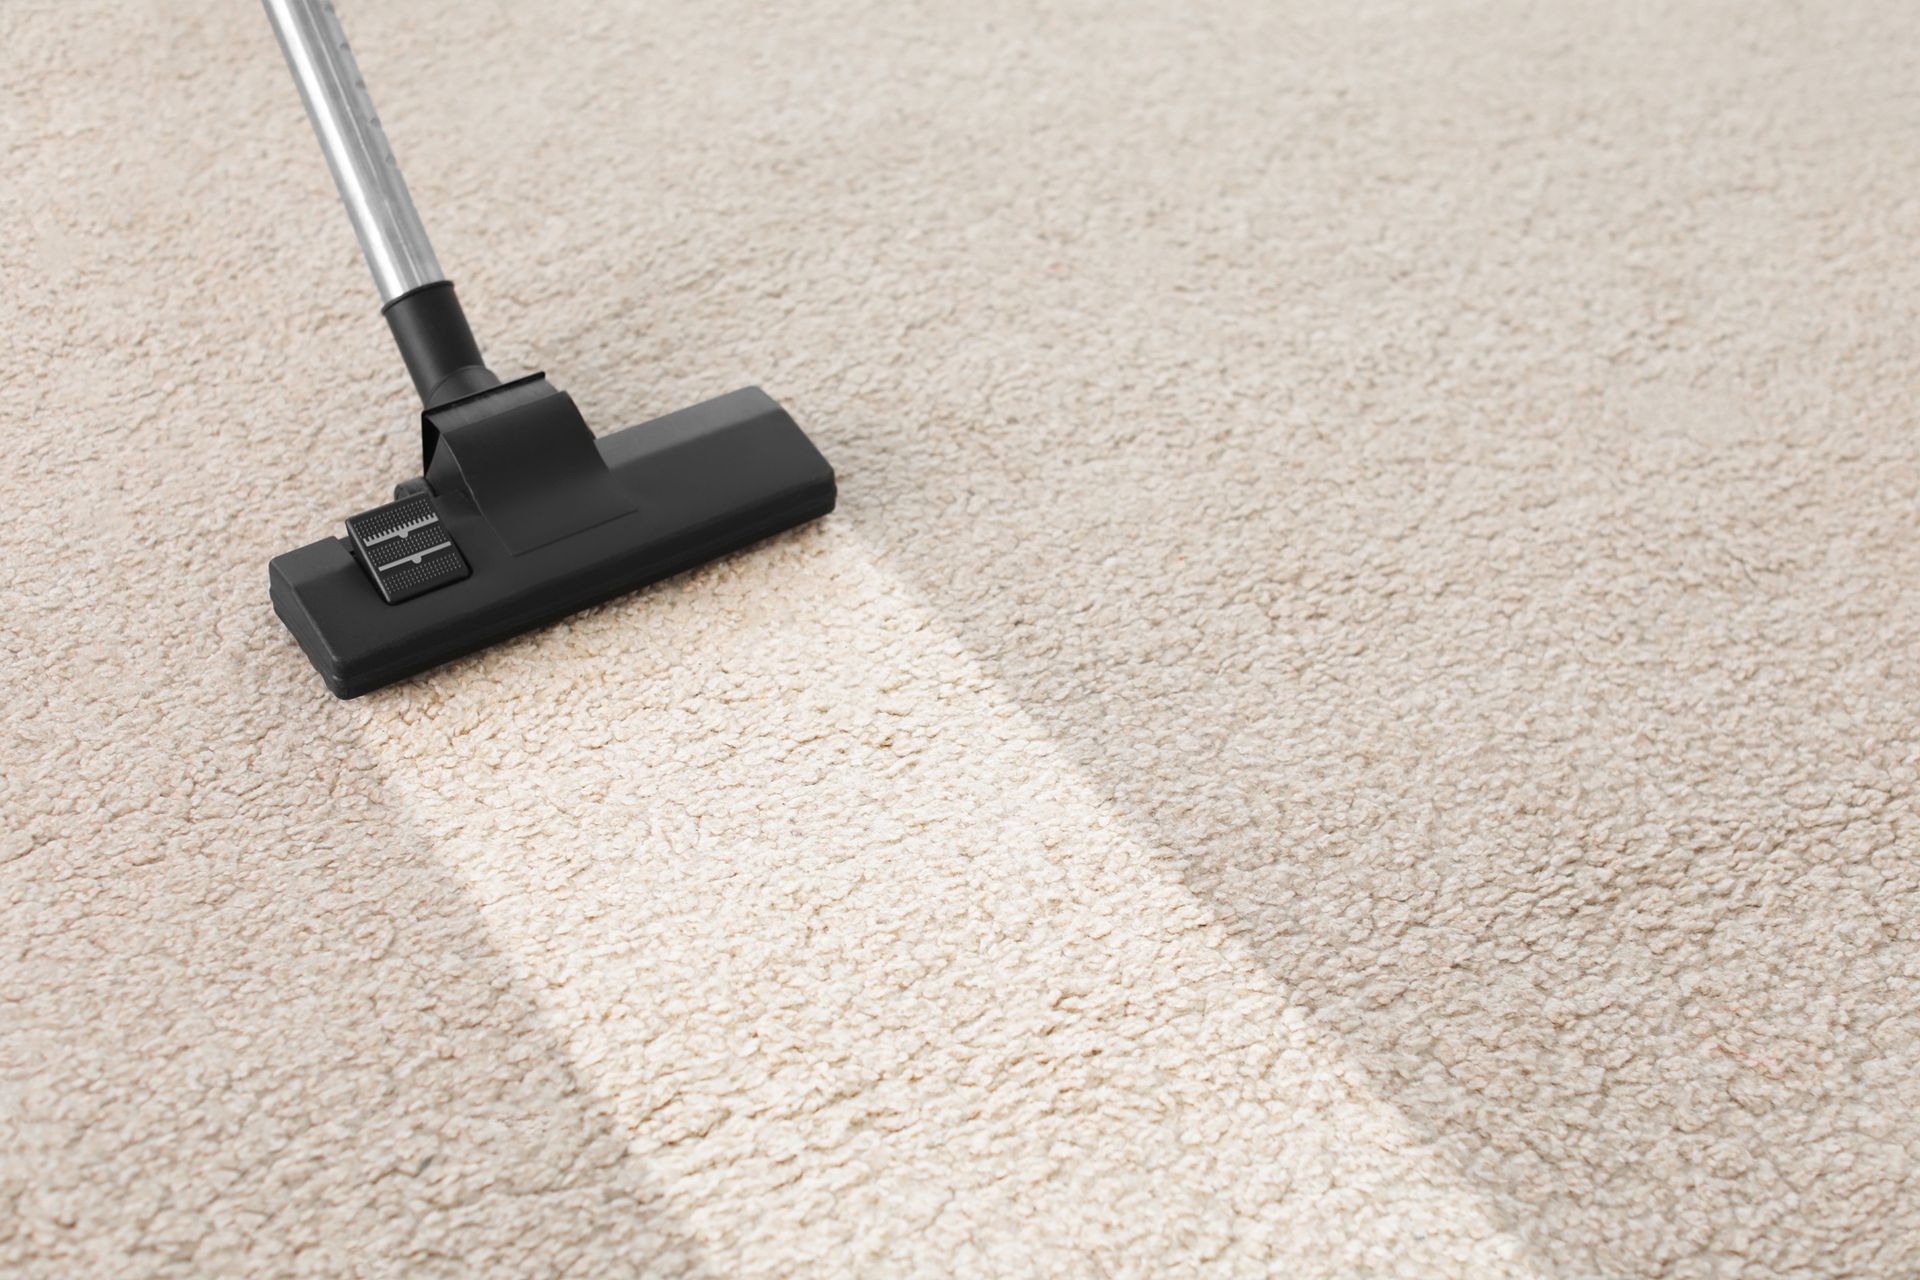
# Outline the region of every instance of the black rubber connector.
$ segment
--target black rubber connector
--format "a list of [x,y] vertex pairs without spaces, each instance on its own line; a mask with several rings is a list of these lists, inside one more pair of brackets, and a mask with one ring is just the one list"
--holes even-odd
[[451,282],[439,281],[415,288],[385,305],[383,314],[423,403],[429,409],[499,385],[500,381],[484,364],[482,356]]

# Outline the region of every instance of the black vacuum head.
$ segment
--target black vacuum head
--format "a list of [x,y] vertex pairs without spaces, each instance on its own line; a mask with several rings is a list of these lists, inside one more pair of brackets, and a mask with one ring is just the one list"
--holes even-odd
[[832,468],[784,410],[757,387],[741,390],[596,439],[569,398],[538,374],[436,404],[422,415],[425,475],[398,487],[396,501],[350,518],[347,538],[328,538],[276,557],[269,565],[271,603],[334,695],[349,699],[716,557],[833,510],[837,492]]
[[440,268],[337,18],[327,0],[266,0],[270,18],[383,301],[382,311],[423,403],[423,475],[397,486],[395,500],[347,520],[347,537],[325,539],[274,558],[269,567],[271,604],[333,692],[344,699],[362,694],[829,512],[837,498],[833,471],[788,415],[759,389],[743,390],[596,440],[571,400],[538,374],[505,384],[486,367],[456,295]]

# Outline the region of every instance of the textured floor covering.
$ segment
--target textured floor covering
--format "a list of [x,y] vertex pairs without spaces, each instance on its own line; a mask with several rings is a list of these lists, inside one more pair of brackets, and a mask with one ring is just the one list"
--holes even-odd
[[343,13],[424,211],[496,367],[549,369],[603,428],[757,380],[789,404],[840,469],[844,508],[825,524],[380,696],[330,703],[266,609],[263,564],[408,474],[411,406],[265,22],[250,4],[0,6],[4,218],[0,627],[0,1272],[28,1275],[368,1274],[1896,1276],[1920,1271],[1920,14],[1907,4],[671,5],[348,4]]

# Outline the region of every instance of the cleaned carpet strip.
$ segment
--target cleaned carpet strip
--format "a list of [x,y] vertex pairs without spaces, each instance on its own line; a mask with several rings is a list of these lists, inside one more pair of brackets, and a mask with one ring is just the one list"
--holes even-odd
[[[722,1275],[861,1274],[1347,1275],[1392,1264],[1457,1275],[1527,1275],[1518,1246],[1343,1063],[1339,1052],[1076,775],[1029,718],[999,692],[946,631],[843,530],[829,526],[470,662],[452,679],[376,697],[367,716],[393,797],[470,887],[496,945],[514,960],[585,1081],[607,1101],[683,1229]],[[618,708],[590,693],[607,670],[622,672]]]

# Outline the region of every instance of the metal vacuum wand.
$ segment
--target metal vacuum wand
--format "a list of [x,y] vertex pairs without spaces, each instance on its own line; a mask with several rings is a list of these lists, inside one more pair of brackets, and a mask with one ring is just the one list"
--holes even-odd
[[262,0],[382,300],[383,313],[422,400],[429,408],[500,384],[486,366],[452,287],[441,269],[330,0]]
[[414,289],[445,278],[330,0],[264,0],[265,7],[384,304]]

